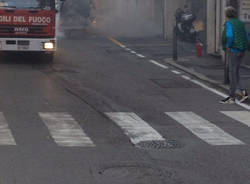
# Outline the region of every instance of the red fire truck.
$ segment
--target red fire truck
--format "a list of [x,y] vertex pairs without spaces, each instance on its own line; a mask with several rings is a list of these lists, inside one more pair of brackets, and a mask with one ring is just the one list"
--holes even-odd
[[34,52],[41,53],[44,57],[52,62],[54,53],[56,50],[56,4],[57,0],[0,0],[0,51],[11,51]]

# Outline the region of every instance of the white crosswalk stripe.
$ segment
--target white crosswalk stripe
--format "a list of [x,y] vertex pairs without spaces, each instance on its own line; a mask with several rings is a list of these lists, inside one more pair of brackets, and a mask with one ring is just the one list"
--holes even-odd
[[6,120],[3,113],[1,111],[0,113],[0,145],[16,145],[16,143],[9,128]]
[[222,111],[220,112],[231,118],[244,124],[248,126],[249,128],[250,126],[250,112],[248,111]]
[[123,129],[125,133],[130,139],[133,144],[137,144],[141,142],[150,141],[164,141],[165,139],[155,130],[148,124],[134,113],[129,113],[121,112],[113,113],[106,113],[107,116],[112,120],[119,126]]
[[[59,146],[68,147],[94,147],[96,146],[88,135],[84,131],[77,121],[68,113],[50,112],[40,113],[38,114],[47,127],[53,139]],[[193,112],[164,112],[170,117],[187,129],[201,140],[211,145],[223,146],[224,145],[244,145],[245,143],[231,135],[212,123],[196,114]],[[166,141],[164,137],[145,121],[133,112],[108,112],[110,113],[105,113],[109,118],[123,130],[133,144],[137,144],[149,141]],[[0,111],[0,145],[16,145],[16,142],[13,136],[3,113]],[[242,123],[250,127],[250,111],[222,111],[220,112],[232,119]]]
[[59,146],[78,147],[93,147],[95,146],[91,139],[88,137],[78,123],[74,120],[70,114],[64,113],[39,113],[40,116],[43,121],[48,128],[51,134],[51,135],[55,141]]
[[204,141],[211,145],[242,145],[245,144],[241,141],[235,138],[221,129],[220,128],[192,112],[166,112],[167,115],[178,122],[189,130],[195,135]]

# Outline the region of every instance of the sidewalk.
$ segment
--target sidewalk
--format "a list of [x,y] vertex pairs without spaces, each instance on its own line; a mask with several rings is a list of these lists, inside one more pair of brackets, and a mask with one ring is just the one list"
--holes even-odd
[[[227,94],[229,89],[228,85],[224,85],[224,64],[220,58],[217,58],[213,56],[209,56],[197,57],[193,57],[179,58],[178,61],[174,61],[171,59],[165,59],[164,62],[190,74],[190,75],[195,77],[202,81],[207,83],[212,86]],[[240,71],[241,76],[249,92],[250,90],[250,66],[245,64],[243,64]],[[249,100],[247,103],[250,104]]]

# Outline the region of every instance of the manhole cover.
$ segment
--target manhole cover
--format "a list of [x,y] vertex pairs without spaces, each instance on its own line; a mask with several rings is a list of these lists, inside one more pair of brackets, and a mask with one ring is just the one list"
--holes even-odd
[[184,147],[185,146],[178,141],[176,140],[169,140],[167,141],[149,141],[141,142],[137,144],[136,143],[136,147],[144,149],[175,149]]

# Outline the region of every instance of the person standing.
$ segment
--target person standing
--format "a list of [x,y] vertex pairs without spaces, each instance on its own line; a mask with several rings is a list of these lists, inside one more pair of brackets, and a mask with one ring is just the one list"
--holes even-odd
[[247,31],[246,31],[244,23],[238,19],[237,18],[237,13],[235,8],[231,6],[230,6],[225,9],[225,11],[226,21],[224,26],[224,30],[222,34],[222,44],[223,48],[227,55],[229,70],[229,78],[230,84],[229,97],[226,98],[220,101],[221,103],[226,104],[231,104],[235,103],[236,95],[236,91],[238,88],[241,92],[241,96],[239,100],[241,103],[248,99],[248,94],[246,89],[241,80],[239,72],[242,59],[246,50],[248,46],[248,41],[249,39]]

